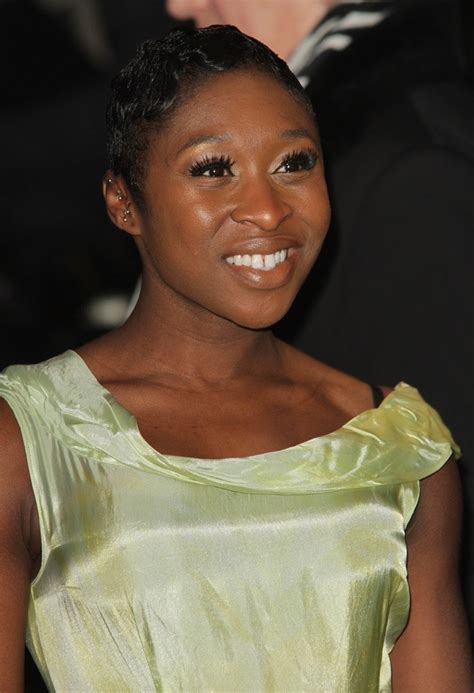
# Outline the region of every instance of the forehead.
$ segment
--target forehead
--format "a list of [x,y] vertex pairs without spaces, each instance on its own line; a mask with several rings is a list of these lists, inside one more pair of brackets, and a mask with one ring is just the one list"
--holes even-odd
[[214,75],[198,86],[194,86],[173,113],[167,122],[161,139],[178,147],[194,137],[198,139],[201,134],[225,134],[232,139],[245,139],[249,144],[263,137],[289,130],[307,129],[316,140],[317,134],[314,119],[300,99],[272,76],[257,71],[236,71]]

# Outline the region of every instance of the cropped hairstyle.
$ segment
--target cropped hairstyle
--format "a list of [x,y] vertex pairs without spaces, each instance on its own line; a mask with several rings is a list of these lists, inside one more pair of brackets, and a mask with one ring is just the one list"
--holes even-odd
[[208,78],[227,71],[246,70],[255,70],[271,76],[300,101],[313,116],[311,103],[299,82],[282,59],[261,42],[240,32],[236,27],[215,25],[201,29],[185,28],[174,29],[160,39],[148,40],[140,45],[135,56],[114,78],[111,85],[111,95],[106,112],[107,140],[107,150],[110,167],[114,174],[122,176],[139,206],[143,206],[142,185],[146,167],[146,158],[150,136],[160,130],[175,108],[181,104]]

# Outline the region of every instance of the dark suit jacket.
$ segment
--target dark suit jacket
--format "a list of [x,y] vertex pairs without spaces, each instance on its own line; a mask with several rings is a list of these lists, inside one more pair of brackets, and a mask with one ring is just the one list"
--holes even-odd
[[[464,451],[466,459],[473,459],[472,420],[472,307],[471,240],[474,230],[474,98],[462,78],[458,57],[444,26],[446,19],[442,5],[425,12],[418,9],[400,11],[375,28],[359,32],[350,47],[342,52],[326,53],[311,66],[309,90],[319,121],[334,219],[324,251],[304,289],[295,310],[280,325],[279,333],[308,353],[369,382],[393,385],[402,379],[419,388],[427,400],[441,412]],[[473,477],[467,480],[474,501]]]

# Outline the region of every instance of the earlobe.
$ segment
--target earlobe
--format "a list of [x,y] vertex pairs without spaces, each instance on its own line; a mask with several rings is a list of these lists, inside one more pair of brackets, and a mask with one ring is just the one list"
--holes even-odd
[[140,235],[137,216],[134,212],[132,201],[130,200],[126,185],[122,179],[113,175],[109,170],[104,177],[102,185],[102,190],[108,215],[114,225],[132,235]]

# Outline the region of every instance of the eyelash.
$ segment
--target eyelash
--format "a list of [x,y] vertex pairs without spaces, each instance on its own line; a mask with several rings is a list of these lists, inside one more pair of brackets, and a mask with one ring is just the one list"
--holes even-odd
[[285,157],[279,167],[286,166],[291,163],[295,163],[302,168],[298,169],[307,171],[312,169],[315,165],[318,158],[316,152],[309,150],[294,150],[293,152]]
[[230,158],[223,155],[219,157],[214,156],[210,157],[206,155],[206,156],[196,162],[190,167],[189,172],[192,176],[202,176],[204,173],[213,169],[223,169],[228,171],[232,176],[231,169],[235,162],[230,159]]
[[[227,156],[222,155],[218,156],[206,156],[195,162],[189,169],[190,175],[194,177],[202,176],[208,171],[215,169],[219,169],[227,171],[231,176],[233,175],[231,169],[235,162]],[[277,170],[283,166],[287,166],[291,164],[295,164],[300,167],[295,171],[285,171],[289,173],[300,171],[306,171],[310,170],[315,166],[318,156],[315,151],[307,150],[295,150],[290,154],[286,155],[279,166]]]

